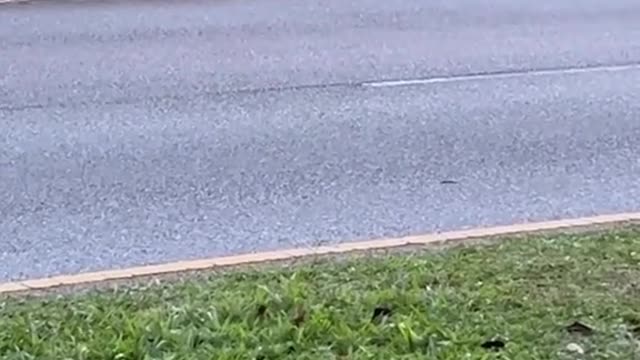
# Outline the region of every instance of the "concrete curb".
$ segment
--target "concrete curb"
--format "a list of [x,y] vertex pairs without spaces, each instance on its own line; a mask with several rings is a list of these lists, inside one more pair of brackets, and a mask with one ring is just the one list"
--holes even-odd
[[388,249],[410,246],[423,246],[449,243],[500,236],[606,225],[612,225],[640,221],[640,213],[622,213],[617,214],[529,223],[446,232],[403,237],[337,244],[337,245],[275,251],[212,258],[189,261],[181,261],[155,265],[141,266],[122,269],[91,272],[12,282],[0,283],[0,294],[5,294],[52,289],[62,287],[131,279],[152,276],[164,275],[242,265],[291,260],[306,257]]

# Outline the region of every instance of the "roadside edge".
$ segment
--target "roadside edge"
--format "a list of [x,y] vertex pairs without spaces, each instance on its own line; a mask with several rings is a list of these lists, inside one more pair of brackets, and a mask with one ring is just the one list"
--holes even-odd
[[596,226],[605,226],[628,223],[640,222],[640,213],[618,213],[615,214],[516,224],[503,226],[485,227],[461,230],[355,242],[346,242],[333,245],[304,248],[298,248],[201,259],[196,260],[180,261],[109,270],[55,276],[46,278],[0,283],[0,295],[52,290],[63,287],[70,287],[141,278],[217,269],[236,266],[283,261],[327,255],[336,255],[408,247],[423,247],[433,245],[443,245],[481,239],[578,228],[588,228]]

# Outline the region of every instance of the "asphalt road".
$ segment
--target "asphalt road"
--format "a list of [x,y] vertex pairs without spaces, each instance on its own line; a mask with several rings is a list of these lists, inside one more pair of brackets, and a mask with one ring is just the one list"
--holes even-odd
[[[217,255],[464,228],[474,226],[640,210],[640,66],[617,71],[558,72],[540,75],[537,70],[640,63],[640,3],[634,0],[541,0],[384,0],[254,0],[146,2],[49,2],[0,6],[0,281]],[[501,72],[524,71],[523,76],[473,78],[409,86],[366,88],[363,82]]]

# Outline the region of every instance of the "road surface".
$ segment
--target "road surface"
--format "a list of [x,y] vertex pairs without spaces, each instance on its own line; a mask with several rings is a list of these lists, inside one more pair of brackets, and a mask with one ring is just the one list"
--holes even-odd
[[[0,6],[0,209],[0,281],[271,249],[330,243],[524,221],[640,210],[640,3],[633,0],[540,0],[355,0],[256,0],[76,2],[52,1]],[[415,84],[386,81],[438,78]]]

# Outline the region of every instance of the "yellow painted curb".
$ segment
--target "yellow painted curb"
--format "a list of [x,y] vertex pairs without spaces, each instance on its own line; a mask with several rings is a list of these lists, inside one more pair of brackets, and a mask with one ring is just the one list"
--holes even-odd
[[336,245],[274,251],[204,259],[135,267],[123,269],[92,272],[4,283],[0,283],[0,294],[23,292],[31,290],[45,290],[63,286],[71,286],[109,281],[124,280],[142,277],[211,269],[220,267],[288,260],[304,257],[396,248],[406,246],[420,246],[499,236],[590,226],[605,225],[640,221],[640,213],[623,213],[617,214],[529,223],[446,232],[386,239],[346,243]]

